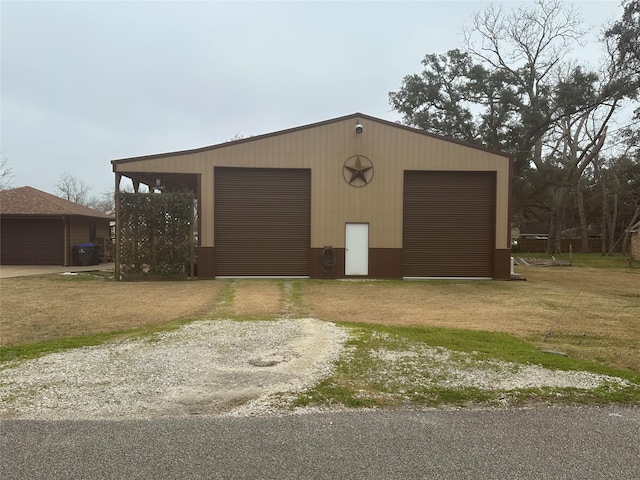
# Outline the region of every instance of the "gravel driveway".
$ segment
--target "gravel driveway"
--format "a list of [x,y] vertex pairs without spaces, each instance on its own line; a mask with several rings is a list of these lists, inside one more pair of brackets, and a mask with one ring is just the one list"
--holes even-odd
[[187,415],[251,414],[274,408],[273,402],[263,402],[265,397],[276,392],[297,391],[314,384],[329,374],[347,336],[344,330],[331,323],[310,319],[252,322],[224,321],[204,321],[191,323],[176,331],[157,334],[152,337],[66,351],[19,363],[0,370],[0,417],[10,418],[57,419],[103,419]]
[[[314,319],[284,319],[276,321],[201,321],[188,324],[176,331],[160,333],[142,339],[125,341],[49,354],[34,360],[0,365],[0,418],[61,419],[114,419],[204,415],[269,415],[285,411],[292,393],[300,392],[330,375],[348,337],[347,331],[335,324]],[[466,387],[507,391],[520,388],[569,387],[589,390],[604,386],[626,386],[628,381],[587,372],[552,371],[535,365],[521,366],[502,361],[473,359],[471,355],[416,343],[394,351],[372,350],[370,354],[380,361],[377,368],[369,373],[371,380],[401,382],[407,392],[428,384],[447,388]]]

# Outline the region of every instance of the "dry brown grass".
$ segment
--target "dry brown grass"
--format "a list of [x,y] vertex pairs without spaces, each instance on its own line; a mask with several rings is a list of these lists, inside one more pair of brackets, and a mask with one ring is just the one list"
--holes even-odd
[[[640,371],[640,272],[636,270],[611,268],[590,268],[530,267],[517,269],[527,278],[526,282],[469,281],[465,282],[308,282],[303,285],[303,298],[313,316],[327,320],[375,323],[390,325],[417,325],[506,332],[534,343],[540,348],[563,351],[581,358],[600,361],[616,366]],[[546,342],[541,342],[548,330],[552,332]]]
[[223,283],[214,281],[182,282],[160,282],[128,283],[97,279],[82,280],[77,277],[64,277],[57,275],[3,279],[0,285],[0,345],[6,345],[37,342],[133,328],[151,325],[159,325],[177,320],[200,317],[212,310],[219,298]]
[[[507,332],[533,343],[540,348],[565,351],[572,355],[640,372],[640,270],[619,268],[563,267],[529,267],[517,269],[529,280],[525,282],[466,281],[454,282],[301,281],[301,304],[293,305],[298,312],[325,320],[376,323],[390,325],[418,325]],[[213,280],[209,281],[124,283],[104,280],[76,280],[54,275],[50,276],[6,279],[1,282],[0,344],[7,345],[43,341],[167,323],[176,320],[208,316],[242,318],[260,318],[277,317],[291,307],[292,299],[278,280]],[[541,341],[549,330],[552,334],[545,343]]]
[[234,296],[234,301],[231,307],[232,315],[236,317],[252,318],[271,317],[280,314],[282,309],[282,288],[280,282],[265,280],[239,280],[233,282]]

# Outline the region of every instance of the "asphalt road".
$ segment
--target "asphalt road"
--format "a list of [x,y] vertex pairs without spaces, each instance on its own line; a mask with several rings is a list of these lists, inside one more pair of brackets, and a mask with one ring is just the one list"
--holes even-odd
[[231,479],[418,479],[640,479],[640,408],[544,408],[527,410],[397,411],[312,414],[266,418],[184,418],[120,421],[37,421],[13,420],[0,422],[0,479],[185,479],[208,478]]

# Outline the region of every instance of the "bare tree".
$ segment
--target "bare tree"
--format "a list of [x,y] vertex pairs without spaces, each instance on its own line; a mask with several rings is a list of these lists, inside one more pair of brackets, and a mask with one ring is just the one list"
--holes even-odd
[[104,213],[113,213],[115,210],[115,195],[113,190],[108,192],[104,192],[97,196],[94,196],[87,202],[87,206],[91,207]]
[[[604,104],[602,110],[595,107],[576,115],[566,116],[550,130],[549,135],[553,143],[547,147],[548,153],[543,164],[538,169],[539,173],[546,177],[551,210],[550,231],[547,253],[560,253],[560,241],[569,197],[571,192],[580,189],[580,180],[583,174],[588,167],[595,164],[607,136],[607,126],[616,108],[617,103]],[[582,230],[586,231],[586,218],[581,224]],[[586,248],[586,242],[583,242],[583,248]]]
[[226,143],[227,142],[231,142],[243,139],[245,138],[245,135],[238,132],[231,137],[223,141]]
[[0,190],[8,189],[13,187],[14,174],[11,167],[8,162],[6,158],[0,158]]
[[59,196],[66,199],[86,206],[89,202],[88,193],[89,195],[90,188],[85,181],[68,173],[62,173],[60,176],[55,186],[56,192]]
[[[552,124],[558,120],[558,113],[551,108],[556,79],[567,55],[575,45],[580,45],[587,30],[581,26],[581,19],[575,8],[559,0],[536,0],[533,8],[521,7],[505,11],[501,7],[492,5],[483,11],[475,13],[472,18],[473,26],[464,31],[465,47],[470,54],[501,73],[520,89],[521,115],[525,127],[518,149],[519,156],[524,156],[527,162],[531,159],[538,169],[543,162],[542,138]],[[528,156],[533,147],[533,157]]]
[[473,16],[473,27],[465,32],[466,48],[472,55],[501,72],[516,85],[521,93],[521,114],[525,128],[518,150],[546,188],[549,197],[550,229],[549,253],[559,253],[561,232],[569,194],[577,188],[582,174],[597,159],[607,137],[608,125],[625,98],[634,98],[637,86],[624,81],[625,73],[613,60],[613,56],[603,65],[601,74],[589,72],[564,60],[573,45],[581,44],[585,30],[576,9],[559,0],[536,0],[534,8],[517,8],[507,12],[493,6]]
[[[564,229],[566,214],[572,215],[572,200],[585,176],[592,172],[602,153],[612,148],[609,128],[625,102],[637,102],[639,86],[637,64],[637,20],[640,14],[640,0],[628,1],[623,21],[607,32],[603,45],[605,56],[595,70],[570,60],[570,52],[582,43],[587,29],[583,26],[578,10],[561,0],[535,0],[532,6],[505,8],[493,5],[473,15],[471,26],[464,31],[464,49],[451,51],[444,55],[426,55],[422,74],[405,76],[401,90],[389,94],[392,107],[404,115],[405,123],[444,135],[512,153],[514,160],[513,216],[521,222],[531,221],[548,222],[550,233],[549,251],[559,251],[561,233]],[[586,235],[588,217],[583,198],[577,200],[583,235]],[[616,201],[612,198],[613,211],[611,220],[614,224],[618,214]],[[629,145],[638,145],[635,128],[636,137],[629,136]],[[618,185],[614,182],[607,182],[607,190]]]

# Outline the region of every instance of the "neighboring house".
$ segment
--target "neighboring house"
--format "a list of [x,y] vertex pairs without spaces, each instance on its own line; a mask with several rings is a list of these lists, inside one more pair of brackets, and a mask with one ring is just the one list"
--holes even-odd
[[136,191],[140,184],[162,187],[161,192],[191,190],[198,200],[197,271],[199,277],[266,276],[327,278],[510,278],[510,159],[507,155],[358,113],[305,126],[197,149],[111,161],[118,186],[124,176],[132,180]]
[[110,238],[109,223],[114,217],[101,212],[27,186],[0,192],[0,265],[62,265],[66,266],[76,264],[74,256],[74,245],[90,243],[101,244],[104,238]]

